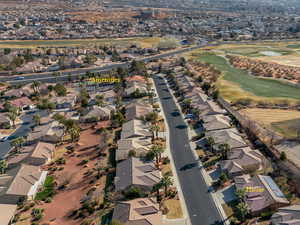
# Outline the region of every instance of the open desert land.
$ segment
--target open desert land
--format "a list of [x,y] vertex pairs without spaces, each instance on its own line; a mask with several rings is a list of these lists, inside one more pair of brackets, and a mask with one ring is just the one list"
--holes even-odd
[[266,128],[270,129],[287,138],[294,138],[298,136],[300,131],[300,111],[292,110],[269,109],[253,108],[246,108],[248,109],[243,109],[239,111],[241,114],[245,115],[251,119],[252,120],[256,121]]
[[299,88],[278,80],[258,77],[252,76],[248,72],[232,67],[227,61],[224,57],[219,56],[211,52],[207,52],[199,53],[194,53],[193,58],[198,60],[204,63],[208,63],[214,66],[218,70],[222,72],[222,76],[218,79],[217,84],[219,88],[220,93],[222,97],[231,102],[235,102],[238,100],[248,98],[256,102],[261,101],[265,101],[273,103],[279,103],[283,101],[287,101],[290,103],[300,102],[300,93]]
[[0,48],[26,48],[49,47],[71,47],[91,45],[97,45],[112,44],[119,45],[140,44],[140,46],[144,48],[148,48],[156,46],[162,39],[158,37],[145,37],[137,38],[139,37],[135,38],[127,38],[105,39],[84,39],[62,40],[15,40],[1,41],[0,44]]

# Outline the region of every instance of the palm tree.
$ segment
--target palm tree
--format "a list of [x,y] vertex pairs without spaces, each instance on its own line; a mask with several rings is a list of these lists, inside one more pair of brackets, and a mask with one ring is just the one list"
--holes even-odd
[[33,81],[32,85],[31,83],[31,87],[36,95],[37,93],[38,95],[39,90],[39,86],[42,84],[38,81]]
[[165,196],[166,196],[168,192],[168,188],[172,185],[173,185],[173,182],[170,176],[168,175],[164,175],[160,181],[159,183],[160,183],[163,188],[164,186],[164,192]]
[[70,128],[66,131],[70,134],[71,138],[72,143],[73,142],[78,140],[80,136],[80,131],[79,127],[75,126],[74,126]]
[[229,144],[225,143],[221,144],[218,146],[218,147],[221,152],[222,156],[222,157],[224,160],[227,159],[227,152],[229,152],[230,148]]
[[40,114],[35,114],[33,117],[33,119],[36,125],[40,125],[41,121],[41,117]]
[[159,198],[159,191],[162,187],[162,182],[158,182],[160,183],[155,184],[152,189],[152,192],[156,192],[156,197],[158,201]]
[[248,215],[249,211],[248,205],[246,203],[242,202],[241,202],[236,206],[237,212],[237,214],[241,221],[244,222],[247,215]]
[[13,139],[10,143],[16,150],[17,153],[18,151],[19,153],[20,149],[25,141],[26,140],[22,137],[20,137]]
[[6,170],[8,167],[7,161],[5,160],[1,160],[0,163],[0,174],[4,174]]
[[238,189],[235,193],[235,194],[241,203],[242,202],[243,202],[245,196],[246,190],[244,189]]
[[158,165],[161,159],[161,155],[164,151],[164,147],[163,149],[161,145],[154,144],[151,148],[150,151],[154,156],[156,160],[156,164]]
[[15,128],[16,127],[15,122],[17,118],[17,113],[13,111],[9,112],[8,115],[9,119],[13,122],[13,127]]
[[207,138],[207,142],[211,151],[213,150],[213,146],[215,143],[214,139],[212,139],[214,138],[210,136]]
[[160,127],[157,125],[152,125],[150,128],[151,133],[152,131],[152,135],[153,139],[152,137],[153,141],[155,139],[155,135],[157,139],[158,137],[158,132],[160,131]]
[[104,105],[104,96],[102,95],[96,95],[95,100],[96,98],[96,104],[99,106],[103,107]]

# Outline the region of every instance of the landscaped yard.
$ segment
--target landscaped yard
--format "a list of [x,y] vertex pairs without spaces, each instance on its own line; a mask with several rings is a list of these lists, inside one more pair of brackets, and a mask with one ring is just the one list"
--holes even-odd
[[222,57],[216,55],[212,53],[199,54],[198,59],[202,62],[208,63],[213,65],[219,70],[223,72],[222,78],[218,80],[218,85],[221,95],[225,98],[230,101],[235,101],[242,98],[252,98],[255,100],[280,100],[285,99],[296,100],[300,100],[300,93],[299,88],[287,84],[277,80],[261,78],[249,75],[248,72],[233,67]]
[[168,219],[172,219],[183,218],[183,214],[180,202],[180,200],[173,199],[169,199],[169,200],[164,201],[164,205],[167,207],[168,211],[168,214],[167,212],[166,216]]
[[44,200],[48,198],[48,197],[52,197],[54,194],[54,177],[52,176],[47,176],[47,177],[43,186],[43,187],[42,191],[38,192],[35,198],[35,200]]

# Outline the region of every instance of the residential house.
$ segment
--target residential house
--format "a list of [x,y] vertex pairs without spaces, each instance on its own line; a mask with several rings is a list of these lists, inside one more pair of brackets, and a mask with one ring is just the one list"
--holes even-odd
[[125,107],[126,111],[126,115],[125,115],[127,120],[140,119],[140,118],[145,116],[151,112],[153,111],[153,110],[152,106],[148,104],[136,103],[131,103]]
[[28,96],[32,93],[28,92],[27,92],[21,89],[11,89],[7,91],[6,91],[4,95],[3,96],[3,97],[10,98],[19,98],[24,96]]
[[86,122],[93,122],[100,121],[109,120],[111,115],[111,111],[115,109],[109,106],[102,107],[98,106],[92,106],[90,110],[83,116],[80,119],[81,121]]
[[198,109],[200,112],[200,116],[212,115],[221,114],[226,114],[226,110],[223,109],[216,103],[214,101],[208,100],[203,104],[195,105],[194,108]]
[[231,127],[230,120],[230,118],[221,114],[216,114],[218,115],[213,115],[203,116],[202,118],[203,122],[203,126],[206,132],[207,131],[211,131],[218,130],[227,129]]
[[159,183],[161,178],[160,172],[152,161],[150,162],[145,162],[139,158],[131,157],[117,164],[116,174],[115,181],[115,185],[116,191],[122,191],[126,190],[131,187],[136,187],[146,192],[150,192],[155,184]]
[[41,141],[53,143],[57,143],[60,141],[64,134],[64,129],[62,125],[60,125],[58,121],[52,121],[48,123],[43,125],[38,126],[33,129],[33,131],[28,134],[27,141],[30,143],[34,143],[38,141]]
[[271,177],[262,175],[256,175],[252,177],[248,175],[244,175],[242,176],[238,176],[234,178],[237,190],[241,189],[245,190],[245,201],[252,215],[258,215],[263,212],[270,210],[275,210],[282,207],[289,205],[289,202],[284,195],[280,189]]
[[140,94],[141,93],[147,93],[147,85],[145,83],[133,81],[134,82],[129,82],[128,81],[127,86],[125,90],[125,96],[129,96],[133,94],[138,90]]
[[299,225],[300,223],[300,204],[295,204],[297,205],[293,205],[285,207],[279,208],[277,212],[276,213],[272,215],[271,220],[272,225]]
[[129,153],[132,151],[134,152],[136,157],[141,157],[145,156],[150,149],[152,145],[151,138],[145,139],[134,138],[131,138],[127,139],[120,139],[117,144],[118,145],[118,149],[116,151],[116,161],[127,159],[129,157]]
[[11,225],[16,211],[17,209],[17,205],[15,204],[0,204],[0,224],[3,225]]
[[135,75],[133,76],[127,77],[125,78],[126,82],[135,82],[146,83],[146,81],[145,77],[139,75]]
[[162,214],[160,210],[159,205],[154,199],[150,198],[138,198],[136,199],[117,203],[116,207],[114,209],[113,216],[113,220],[118,221],[123,224],[126,225],[162,225]]
[[22,163],[38,166],[44,165],[50,161],[52,159],[55,148],[55,145],[50,143],[42,142],[35,143],[37,144],[27,146],[23,146],[19,152],[18,153],[10,154],[7,157],[7,161],[9,168],[12,168],[17,166]]
[[246,143],[240,135],[236,128],[229,128],[231,129],[219,130],[206,132],[206,138],[210,138],[209,137],[213,138],[214,142],[214,143],[213,147],[215,151],[219,151],[219,145],[222,144],[228,144],[230,148],[230,149],[247,147],[247,145]]
[[122,125],[121,139],[132,138],[136,137],[143,138],[147,138],[152,137],[152,133],[149,130],[149,126],[145,124],[142,120],[138,120],[134,119],[127,122]]
[[22,98],[18,98],[10,101],[11,104],[16,107],[20,109],[21,110],[31,109],[34,108],[34,103],[27,97],[20,97]]
[[57,109],[71,109],[75,106],[77,97],[75,96],[77,95],[66,95],[68,96],[53,97],[53,99],[52,99],[55,104]]
[[253,150],[248,147],[244,147],[246,148],[239,148],[233,149],[227,153],[227,160],[224,160],[220,162],[220,169],[226,173],[231,177],[238,176],[248,173],[254,172],[258,170],[262,170],[264,166],[264,162],[266,161],[265,157],[258,151],[260,150]]
[[34,199],[37,192],[39,188],[43,184],[45,180],[47,175],[47,171],[42,171],[39,166],[35,166],[31,165],[21,164],[20,166],[12,169],[8,170],[6,174],[0,175],[0,204],[14,204],[18,203],[21,199],[30,200]]

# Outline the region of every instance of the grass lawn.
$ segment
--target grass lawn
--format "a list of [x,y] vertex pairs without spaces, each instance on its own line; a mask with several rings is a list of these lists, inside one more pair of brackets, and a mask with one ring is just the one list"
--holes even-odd
[[[223,77],[219,80],[225,80],[226,83],[219,82],[218,85],[220,88],[220,92],[222,96],[229,98],[233,94],[232,91],[236,90],[236,86],[237,87],[240,95],[237,95],[243,97],[244,93],[246,93],[246,95],[267,98],[272,98],[293,99],[300,100],[300,92],[298,88],[276,80],[260,78],[249,75],[248,72],[232,67],[223,57],[210,53],[199,54],[198,59],[202,62],[208,63],[213,65],[219,70],[223,72]],[[234,90],[226,90],[226,86],[234,84],[235,88],[231,88]],[[236,91],[234,93],[235,99],[236,97]],[[231,91],[227,94],[226,91]]]
[[63,40],[17,40],[1,41],[0,44],[0,48],[27,48],[48,47],[68,47],[81,46],[92,45],[115,44],[131,44],[138,43],[143,47],[152,47],[160,42],[161,38],[157,37],[146,37],[142,38],[130,38],[108,39],[85,39]]
[[168,219],[172,219],[183,218],[183,214],[180,202],[180,200],[173,199],[169,199],[169,200],[164,201],[164,205],[167,207],[168,211],[168,214],[167,212],[166,216]]
[[45,182],[43,186],[43,190],[40,192],[38,192],[35,198],[35,200],[44,200],[49,197],[52,197],[54,194],[54,178],[51,176],[47,176]]
[[296,49],[300,49],[300,44],[291,44],[286,46],[288,48]]
[[241,56],[256,57],[264,56],[266,55],[262,52],[271,52],[278,53],[282,55],[288,55],[294,52],[290,50],[288,50],[277,48],[271,48],[263,46],[254,46],[248,47],[250,46],[246,46],[244,47],[229,48],[221,49],[221,50],[225,52],[225,53],[243,55]]
[[231,204],[227,204],[226,203],[222,204],[222,206],[224,211],[227,216],[227,217],[231,217],[234,213],[233,208],[229,205]]

